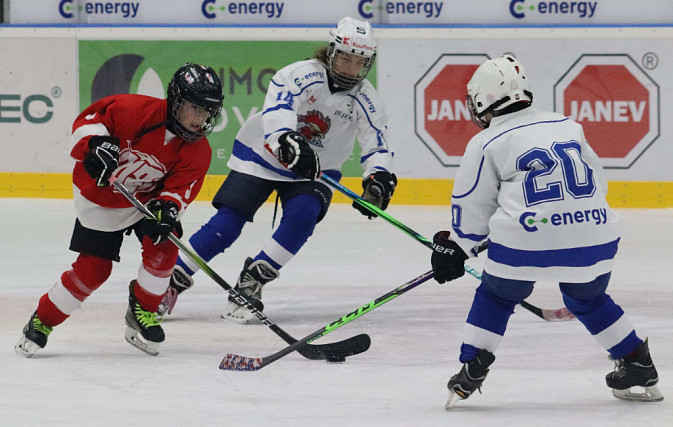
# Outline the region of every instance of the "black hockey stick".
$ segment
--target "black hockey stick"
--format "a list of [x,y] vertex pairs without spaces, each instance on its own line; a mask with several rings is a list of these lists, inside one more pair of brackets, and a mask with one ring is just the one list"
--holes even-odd
[[[378,216],[382,218],[422,244],[432,250],[432,242],[396,219],[373,204],[368,202],[363,198],[337,181],[322,172],[320,178],[327,184]],[[519,304],[527,310],[547,321],[564,321],[576,318],[566,307],[554,310],[542,309],[524,301]],[[481,281],[481,274],[466,264],[465,263],[465,271]]]
[[[242,356],[230,353],[225,355],[220,365],[220,369],[234,371],[257,371],[277,360],[319,338],[362,316],[378,307],[423,283],[433,277],[433,271],[429,271],[400,286],[368,303],[332,322],[317,330],[296,342],[273,354],[260,358]],[[326,360],[336,362],[341,362],[346,360],[335,356]]]
[[[288,344],[294,344],[299,342],[282,329],[264,314],[253,306],[244,296],[231,286],[213,270],[209,266],[200,256],[191,250],[179,239],[172,233],[167,237],[174,244],[188,257],[198,265],[201,269],[230,295],[240,307],[244,307],[250,311],[265,325]],[[298,352],[308,359],[317,360],[322,360],[330,358],[343,358],[364,352],[368,349],[371,343],[370,337],[366,334],[361,334],[342,341],[319,345],[299,345]],[[113,176],[109,179],[110,183],[144,215],[148,218],[155,219],[154,215],[127,189]]]

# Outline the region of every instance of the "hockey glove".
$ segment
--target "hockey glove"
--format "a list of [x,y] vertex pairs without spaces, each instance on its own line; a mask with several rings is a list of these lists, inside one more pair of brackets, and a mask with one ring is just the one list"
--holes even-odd
[[98,186],[103,187],[109,184],[108,180],[114,171],[118,167],[119,151],[119,139],[111,136],[102,136],[94,135],[88,140],[89,149],[88,153],[83,162],[84,169],[96,182]]
[[317,179],[320,173],[320,163],[317,154],[313,151],[305,137],[299,133],[294,131],[290,131],[283,134],[279,137],[279,141],[278,158],[280,162],[293,172],[299,176],[313,180]]
[[140,233],[150,238],[155,244],[159,244],[167,239],[170,233],[176,230],[179,238],[182,234],[182,229],[178,219],[179,207],[173,202],[160,199],[154,199],[147,204],[147,208],[156,218],[145,218],[140,221],[138,225],[138,229]]
[[[386,171],[377,171],[362,181],[363,190],[362,198],[378,207],[382,210],[386,209],[395,190],[397,183],[396,175]],[[371,220],[377,216],[376,214],[354,201],[352,206]]]
[[440,231],[435,234],[433,240],[433,252],[431,258],[431,263],[434,273],[435,280],[440,284],[457,279],[465,274],[465,261],[468,257],[458,244],[449,239],[449,231]]

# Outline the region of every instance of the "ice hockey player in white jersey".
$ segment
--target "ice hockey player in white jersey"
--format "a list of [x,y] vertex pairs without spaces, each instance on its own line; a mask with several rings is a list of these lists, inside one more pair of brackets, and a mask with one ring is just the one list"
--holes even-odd
[[[274,190],[279,196],[283,211],[279,226],[257,255],[246,260],[235,287],[259,310],[263,310],[262,287],[279,276],[279,270],[294,257],[312,234],[316,225],[326,214],[332,195],[331,190],[318,179],[321,172],[337,180],[341,178],[340,168],[352,153],[356,137],[360,145],[364,197],[382,209],[387,207],[395,189],[397,178],[390,170],[392,155],[386,140],[388,119],[381,98],[366,77],[375,60],[377,45],[370,23],[345,17],[331,31],[328,45],[316,53],[316,58],[293,63],[279,70],[271,79],[262,110],[244,123],[236,138],[228,165],[232,170],[214,198],[213,204],[217,211],[211,219],[189,239],[191,247],[206,261],[223,252],[238,238],[245,223],[253,220],[253,216]],[[170,286],[165,295],[160,311],[171,313],[179,293],[193,285],[192,275],[200,268],[190,260],[180,256],[177,262]],[[223,317],[243,324],[257,321],[251,312],[239,306],[230,298]],[[372,217],[368,211],[354,205],[362,214]]]
[[606,381],[616,397],[633,400],[658,401],[664,400],[657,387],[658,376],[649,353],[648,342],[639,338],[623,311],[606,292],[620,238],[620,219],[606,202],[607,184],[598,158],[586,140],[581,125],[557,113],[540,111],[531,106],[533,97],[523,65],[510,54],[484,62],[476,71],[467,86],[467,103],[474,122],[483,130],[470,141],[456,175],[452,197],[452,232],[440,231],[434,235],[431,261],[436,281],[442,283],[456,279],[464,274],[465,259],[476,254],[477,248],[488,240],[489,245],[481,283],[477,290],[466,322],[460,354],[461,371],[450,379],[447,409],[460,399],[467,399],[484,381],[515,305],[530,295],[536,281],[558,281],[566,306],[607,351],[615,362],[615,370],[606,376]]

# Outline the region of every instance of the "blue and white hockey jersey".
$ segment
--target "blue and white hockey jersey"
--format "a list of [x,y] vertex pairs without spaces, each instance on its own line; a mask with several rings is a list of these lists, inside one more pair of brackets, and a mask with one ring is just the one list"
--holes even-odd
[[620,236],[619,218],[606,202],[607,184],[598,157],[587,143],[581,125],[559,114],[535,110],[531,107],[515,113],[493,118],[489,127],[475,136],[469,143],[456,176],[452,197],[453,229],[452,238],[467,253],[489,239],[488,256],[483,269],[492,275],[512,279],[540,281],[586,282],[612,270]]
[[386,139],[388,118],[379,95],[367,79],[350,90],[332,94],[329,89],[326,69],[319,60],[312,59],[293,63],[278,71],[271,80],[262,111],[247,120],[237,135],[228,165],[231,169],[266,179],[280,181],[303,180],[281,164],[275,156],[279,147],[278,138],[285,132],[292,130],[303,134],[319,157],[322,170],[336,178],[340,178],[340,168],[352,153],[356,136],[361,148],[361,162],[363,169],[363,177],[377,170],[389,170],[392,158]]

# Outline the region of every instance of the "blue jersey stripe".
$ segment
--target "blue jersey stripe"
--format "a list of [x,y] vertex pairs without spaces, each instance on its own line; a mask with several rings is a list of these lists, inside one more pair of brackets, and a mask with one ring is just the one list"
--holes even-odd
[[[235,140],[232,152],[232,156],[233,156],[243,161],[247,161],[255,163],[265,168],[273,171],[283,176],[294,179],[301,179],[295,174],[289,170],[275,167],[269,163],[253,150],[238,140]],[[341,179],[342,175],[339,170],[323,170],[323,172],[331,178],[337,181]]]
[[587,267],[592,266],[602,261],[613,259],[617,252],[619,239],[603,244],[591,246],[572,248],[549,250],[523,250],[511,248],[494,242],[489,242],[488,254],[488,258],[498,263],[514,267]]

